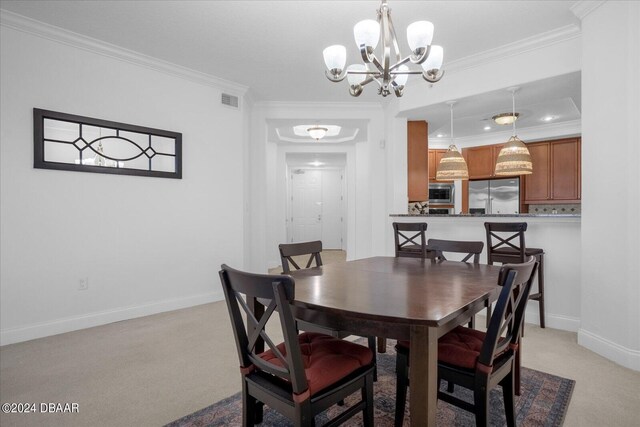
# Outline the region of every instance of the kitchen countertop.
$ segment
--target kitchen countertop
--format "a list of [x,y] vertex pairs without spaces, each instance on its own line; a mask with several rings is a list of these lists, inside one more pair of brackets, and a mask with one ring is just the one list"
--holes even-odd
[[581,214],[532,214],[528,213],[526,214],[390,214],[390,217],[453,217],[472,218],[495,217],[508,217],[543,218],[581,218]]

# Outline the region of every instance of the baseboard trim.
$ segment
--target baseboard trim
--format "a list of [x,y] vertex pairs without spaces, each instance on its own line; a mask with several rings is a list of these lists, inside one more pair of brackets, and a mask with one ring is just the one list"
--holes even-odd
[[[546,312],[545,315],[545,327],[573,332],[578,332],[580,325],[580,319],[578,318],[550,313]],[[538,325],[540,324],[539,310],[536,302],[534,301],[527,309],[525,313],[525,322]]]
[[199,305],[224,299],[221,289],[220,291],[152,302],[145,304],[125,307],[66,318],[14,328],[0,329],[0,346],[16,343],[102,325],[119,321],[132,319],[145,316]]
[[640,351],[627,348],[584,329],[579,329],[578,334],[578,344],[616,363],[625,367],[636,371],[640,371]]

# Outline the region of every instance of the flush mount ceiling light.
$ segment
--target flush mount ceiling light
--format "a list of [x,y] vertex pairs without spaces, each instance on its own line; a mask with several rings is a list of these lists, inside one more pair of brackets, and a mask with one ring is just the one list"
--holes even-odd
[[318,141],[323,138],[326,134],[328,130],[326,127],[316,126],[312,127],[311,127],[306,130],[310,137]]
[[510,125],[514,123],[516,121],[520,114],[514,111],[514,112],[503,113],[493,116],[492,119],[496,123],[500,125]]
[[456,101],[449,101],[446,103],[450,105],[451,128],[451,144],[446,152],[441,159],[438,165],[436,175],[436,180],[455,180],[459,179],[464,180],[469,180],[468,168],[465,159],[458,150],[454,143],[453,132],[453,107]]
[[[513,120],[513,134],[501,150],[498,156],[495,168],[495,174],[499,176],[507,176],[532,174],[532,160],[528,149],[524,143],[517,137],[516,132],[515,120]],[[512,110],[515,117],[515,92],[519,89],[515,87],[506,89],[512,93]]]
[[[364,64],[351,64],[344,70],[346,63],[346,48],[342,45],[332,45],[323,50],[323,55],[326,67],[325,74],[330,81],[339,82],[347,78],[349,85],[350,94],[357,97],[362,93],[364,85],[374,81],[379,85],[378,94],[386,97],[393,91],[398,98],[402,96],[404,87],[410,74],[421,74],[424,79],[431,83],[436,83],[441,79],[444,73],[441,69],[443,61],[443,47],[431,44],[434,30],[433,24],[428,21],[417,21],[407,26],[407,40],[412,53],[402,59],[387,1],[383,0],[377,12],[377,20],[364,20],[357,23],[354,27],[354,37]],[[382,58],[378,59],[374,52],[381,38],[382,42]],[[412,70],[405,64],[409,63],[421,65],[422,70]],[[392,52],[396,62],[392,64],[391,60]]]

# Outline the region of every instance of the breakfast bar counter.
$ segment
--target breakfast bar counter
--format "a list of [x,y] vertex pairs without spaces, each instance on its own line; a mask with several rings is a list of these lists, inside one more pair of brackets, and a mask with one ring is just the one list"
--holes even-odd
[[[526,222],[528,226],[525,236],[526,245],[530,247],[545,248],[545,287],[546,323],[548,327],[573,331],[577,331],[580,325],[580,274],[581,216],[577,214],[555,214],[551,215],[537,214],[477,215],[452,214],[448,215],[428,214],[390,214],[388,222],[387,233],[387,255],[394,255],[393,222],[424,222],[428,223],[426,239],[437,239],[471,241],[480,241],[485,243],[485,247],[480,259],[480,263],[486,263],[486,240],[485,222]],[[531,301],[528,306],[525,321],[529,323],[538,323],[539,316],[537,302]],[[453,253],[448,259],[459,260]]]

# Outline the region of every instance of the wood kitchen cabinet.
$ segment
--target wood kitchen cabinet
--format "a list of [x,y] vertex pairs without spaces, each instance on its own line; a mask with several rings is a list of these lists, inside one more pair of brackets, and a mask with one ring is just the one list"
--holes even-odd
[[436,182],[436,174],[438,165],[440,161],[444,155],[447,151],[447,149],[428,149],[428,154],[429,174],[428,172],[430,182]]
[[428,195],[429,168],[428,147],[428,125],[426,121],[407,121],[407,136],[408,190],[408,198],[410,202],[417,201],[428,201]]
[[498,155],[504,144],[497,144],[493,145],[464,148],[462,151],[468,167],[470,179],[486,179],[496,177],[495,172],[495,166]]
[[529,175],[525,176],[524,183],[525,192],[526,196],[525,203],[546,203],[551,197],[551,186],[550,165],[551,151],[549,142],[544,142],[540,143],[534,143],[526,144],[532,159],[533,169],[533,173]]
[[568,138],[558,140],[527,144],[532,157],[533,167],[533,174],[525,176],[524,182],[526,194],[525,203],[530,204],[565,203],[579,203],[581,198],[581,138]]

